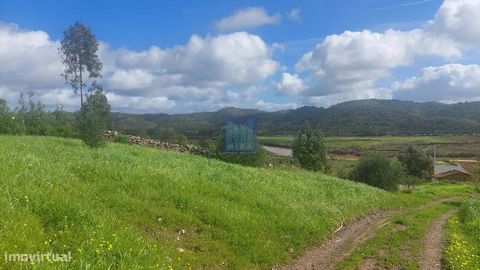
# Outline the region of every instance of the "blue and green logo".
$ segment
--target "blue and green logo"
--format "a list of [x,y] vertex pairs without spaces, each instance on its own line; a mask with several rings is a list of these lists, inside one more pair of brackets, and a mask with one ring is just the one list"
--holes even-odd
[[237,119],[228,119],[225,121],[224,132],[224,139],[225,137],[224,146],[224,153],[241,154],[250,154],[255,153],[256,149],[255,124],[254,120],[251,118],[241,118]]

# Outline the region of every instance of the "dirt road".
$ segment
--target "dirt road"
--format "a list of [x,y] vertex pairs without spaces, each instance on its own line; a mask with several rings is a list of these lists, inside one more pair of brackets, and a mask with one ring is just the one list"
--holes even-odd
[[[373,236],[378,228],[388,223],[389,218],[395,215],[402,214],[414,210],[418,210],[433,206],[442,203],[457,200],[456,196],[448,198],[432,201],[420,206],[413,208],[409,208],[391,211],[382,211],[372,214],[360,217],[340,226],[334,235],[322,245],[309,250],[290,264],[275,268],[279,270],[324,270],[333,269],[336,263],[342,261],[346,258],[357,248]],[[440,257],[443,245],[442,231],[443,225],[453,212],[449,212],[441,217],[433,223],[431,228],[426,237],[423,256],[431,258],[422,260],[421,265],[427,267],[421,269],[441,269],[439,268],[428,268],[428,267],[437,265]],[[378,269],[376,268],[364,268],[367,269]]]

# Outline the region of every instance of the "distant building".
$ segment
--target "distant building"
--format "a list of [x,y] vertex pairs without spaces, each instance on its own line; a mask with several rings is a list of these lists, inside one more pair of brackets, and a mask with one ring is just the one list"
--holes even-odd
[[433,178],[437,180],[444,180],[465,181],[470,180],[472,176],[462,165],[456,164],[458,165],[454,165],[443,163],[435,163],[434,166],[434,171],[432,177]]

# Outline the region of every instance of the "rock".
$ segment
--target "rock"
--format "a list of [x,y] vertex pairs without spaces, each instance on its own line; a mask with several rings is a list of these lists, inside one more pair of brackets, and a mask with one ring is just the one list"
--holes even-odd
[[[142,138],[138,136],[131,135],[127,135],[129,144],[137,145],[141,145],[154,148],[161,149],[172,150],[172,151],[188,153],[199,155],[203,155],[208,154],[206,150],[198,146],[189,144],[185,145],[171,143],[159,141],[158,140]],[[121,133],[117,131],[107,130],[104,134],[104,138],[110,140],[117,136],[121,135]]]

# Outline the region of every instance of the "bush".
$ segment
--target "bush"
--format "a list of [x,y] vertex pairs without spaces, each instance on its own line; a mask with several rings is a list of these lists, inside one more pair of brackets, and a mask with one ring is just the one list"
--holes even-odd
[[419,184],[423,182],[424,180],[420,178],[413,176],[409,175],[405,177],[402,183],[403,184],[407,186],[407,187],[411,187]]
[[68,125],[60,125],[58,126],[50,126],[49,131],[49,135],[51,136],[55,136],[67,138],[71,138],[75,137],[75,127]]
[[17,135],[26,133],[25,132],[25,127],[24,123],[21,118],[17,116],[14,112],[10,110],[6,101],[2,99],[0,99],[0,134],[13,134]]
[[350,178],[353,180],[384,189],[390,191],[394,191],[398,189],[398,185],[404,181],[405,175],[402,167],[396,160],[390,160],[385,156],[377,154],[373,154],[361,158],[353,170]]
[[202,139],[199,143],[198,142],[199,146],[205,150],[210,153],[216,151],[217,145],[215,141],[216,140],[208,139]]
[[79,138],[83,140],[88,146],[93,147],[98,147],[104,144],[103,132],[106,128],[106,121],[110,110],[110,106],[106,97],[103,93],[102,89],[97,89],[95,92],[87,97],[86,102],[82,106],[80,110],[76,115],[78,134]]
[[310,126],[309,122],[305,122],[300,132],[293,143],[292,148],[293,153],[293,157],[297,160],[302,168],[309,170],[315,171],[328,172],[329,168],[327,160],[327,154],[326,148],[324,143],[324,139],[322,131],[318,129],[314,129]]
[[128,135],[118,135],[113,138],[114,143],[115,142],[118,143],[127,144],[129,143],[129,139]]
[[424,178],[428,176],[428,172],[431,168],[433,164],[432,163],[432,159],[424,152],[418,149],[411,145],[408,148],[402,151],[398,155],[398,160],[400,161],[408,175],[419,178]]
[[463,203],[461,208],[459,212],[459,217],[461,222],[464,223],[475,221],[480,221],[480,201],[478,200],[468,199],[463,202]]

